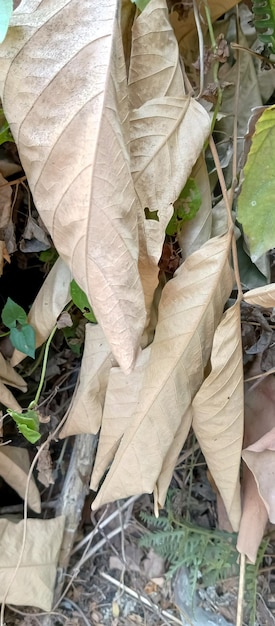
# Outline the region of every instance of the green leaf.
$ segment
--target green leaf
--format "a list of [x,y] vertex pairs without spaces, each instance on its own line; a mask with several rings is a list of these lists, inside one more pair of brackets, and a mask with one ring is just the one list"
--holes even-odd
[[155,221],[159,221],[158,212],[157,210],[153,211],[150,211],[148,207],[147,207],[144,209],[145,217],[148,221],[150,219]]
[[131,0],[135,5],[136,3],[137,8],[141,11],[143,11],[149,2],[151,0]]
[[27,409],[25,413],[20,413],[15,411],[11,409],[7,409],[7,412],[12,418],[16,423],[19,431],[26,439],[32,443],[36,443],[40,439],[41,435],[39,432],[39,417],[38,413],[34,410]]
[[35,349],[36,345],[35,334],[33,327],[28,324],[24,324],[21,328],[11,328],[10,337],[11,342],[14,347],[18,350],[31,357],[34,358],[35,354]]
[[193,219],[197,213],[201,205],[202,200],[200,191],[194,179],[189,178],[186,183],[186,184],[179,197],[174,204],[174,213],[166,229],[166,233],[171,236],[176,235],[179,230],[181,229],[185,221],[188,221]]
[[9,297],[2,311],[2,320],[5,326],[9,328],[16,328],[17,323],[24,325],[27,323],[27,317],[26,313],[22,307],[17,304]]
[[242,224],[245,235],[250,249],[252,261],[256,261],[263,254],[275,246],[275,213],[274,209],[275,183],[274,171],[275,167],[275,104],[264,111],[256,124],[255,131],[245,167],[244,168],[244,179],[238,201],[238,221]]
[[0,0],[0,42],[1,44],[4,40],[8,29],[10,18],[12,14],[13,10],[13,0]]
[[80,309],[83,314],[85,318],[94,323],[98,323],[95,317],[91,306],[84,291],[79,287],[75,280],[72,280],[70,286],[70,291],[72,300],[75,305]]

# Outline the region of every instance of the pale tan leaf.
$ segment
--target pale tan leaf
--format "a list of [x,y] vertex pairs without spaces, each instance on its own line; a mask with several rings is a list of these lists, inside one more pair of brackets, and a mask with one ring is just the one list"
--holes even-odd
[[[198,251],[189,257],[177,271],[175,276],[163,289],[159,307],[159,317],[154,340],[150,347],[150,358],[144,369],[143,382],[138,404],[116,453],[115,458],[94,503],[95,508],[106,502],[130,495],[152,492],[161,472],[164,460],[181,426],[181,422],[202,382],[205,367],[210,355],[214,332],[220,320],[224,305],[232,289],[232,272],[228,260],[231,238],[230,233],[226,236],[211,240]],[[116,415],[119,420],[119,407]]]
[[255,478],[259,493],[264,503],[268,513],[269,520],[274,524],[275,522],[275,486],[274,482],[275,464],[275,426],[270,431],[265,434],[262,438],[244,450],[242,455],[245,462]]
[[[24,500],[28,474],[30,467],[30,463],[28,451],[26,449],[13,446],[4,445],[0,447],[0,474],[9,485],[19,494],[22,499]],[[29,484],[28,501],[28,506],[37,513],[41,513],[41,504],[39,491],[32,476]]]
[[[186,94],[185,83],[176,39],[168,18],[167,5],[165,0],[150,0],[145,9],[137,16],[132,29],[132,44],[129,74],[129,98],[132,109],[130,123],[131,145],[131,169],[136,190],[141,207],[139,268],[144,292],[147,314],[150,310],[154,291],[158,282],[158,263],[162,250],[166,227],[173,213],[172,203],[177,199],[203,147],[204,142],[210,131],[210,120],[208,114],[196,101]],[[144,208],[157,212],[158,220],[145,219]]]
[[[212,216],[212,206],[210,184],[204,157],[201,153],[190,175],[195,181],[198,187],[202,199],[200,208],[195,217],[191,220],[186,222],[178,235],[178,239],[181,250],[182,256],[185,259],[192,253],[200,248],[211,236]],[[224,234],[227,230],[227,226],[223,233],[214,233],[216,234]]]
[[65,424],[59,435],[62,438],[71,435],[82,433],[91,433],[96,434],[100,428],[105,395],[110,369],[115,363],[108,343],[100,326],[87,323],[85,329],[85,346],[81,366],[79,385],[71,407]]
[[210,471],[223,500],[232,527],[236,532],[239,527],[241,512],[240,489],[240,482],[239,478],[243,435],[243,375],[241,329],[240,324],[240,305],[238,301],[233,307],[226,311],[215,333],[211,357],[211,371],[193,400],[193,429],[200,445]]
[[11,27],[1,49],[0,87],[3,104],[33,195],[36,206],[61,256],[71,269],[75,279],[86,293],[115,355],[125,371],[130,369],[134,362],[145,323],[144,299],[138,271],[138,232],[136,204],[137,200],[130,169],[129,143],[130,135],[126,70],[121,38],[117,23],[118,1],[112,0],[99,4],[91,0],[59,0],[58,4],[34,0],[23,0],[11,21]]
[[13,368],[4,358],[0,352],[0,381],[4,384],[17,388],[24,392],[28,391],[27,390],[27,386],[26,382]]
[[178,457],[187,438],[192,422],[192,411],[190,406],[182,417],[180,425],[168,450],[164,458],[160,474],[158,478],[154,492],[154,510],[157,515],[159,508],[164,508],[167,493]]
[[[71,273],[68,267],[61,258],[58,258],[45,280],[33,303],[28,316],[28,323],[33,326],[36,336],[36,348],[45,342],[56,324],[57,319],[61,312],[71,299],[70,292],[70,283],[72,278]],[[15,349],[11,361],[12,365],[16,365],[27,356]]]
[[[21,565],[9,590],[6,602],[15,605],[32,606],[37,607],[45,611],[50,611],[52,607],[54,590],[57,568],[58,557],[62,540],[65,518],[58,517],[54,519],[43,520],[39,519],[28,519],[26,542]],[[15,569],[22,546],[24,522],[14,523],[6,519],[0,519],[0,542],[1,546],[0,557],[0,603],[4,598]]]
[[[237,549],[241,552],[247,555],[251,562],[255,562],[259,546],[263,536],[268,518],[268,512],[261,496],[254,476],[245,462],[243,468],[242,490],[243,496],[242,514],[238,538]],[[245,394],[245,416],[244,449],[248,448],[254,444],[258,444],[274,426],[275,379],[272,375],[258,381],[247,384]],[[252,376],[260,373],[260,369],[259,364],[255,360],[249,373]]]
[[245,301],[251,304],[260,306],[266,308],[271,308],[275,307],[275,286],[273,282],[272,284],[261,286],[263,287],[256,288],[246,292],[243,297]]
[[149,345],[139,356],[138,360],[134,369],[130,375],[126,375],[119,367],[113,367],[110,371],[103,412],[102,423],[96,457],[93,469],[90,488],[96,491],[100,481],[105,472],[115,455],[122,437],[131,424],[132,417],[135,412],[139,399],[139,395],[141,391],[145,367],[149,360],[151,348]]
[[3,405],[16,411],[17,411],[21,412],[22,408],[15,398],[10,390],[0,381],[0,400]]

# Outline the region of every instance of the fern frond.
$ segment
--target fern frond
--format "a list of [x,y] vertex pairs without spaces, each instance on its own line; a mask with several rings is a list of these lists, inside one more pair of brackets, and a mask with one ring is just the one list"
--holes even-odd
[[275,53],[275,0],[253,0],[252,8],[254,16],[254,24],[259,38],[262,43],[266,44],[272,53]]

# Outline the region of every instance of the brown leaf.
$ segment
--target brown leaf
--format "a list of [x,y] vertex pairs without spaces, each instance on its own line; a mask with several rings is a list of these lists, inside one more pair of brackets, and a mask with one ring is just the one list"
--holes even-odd
[[101,425],[103,406],[110,369],[115,362],[100,325],[86,324],[85,330],[86,334],[85,339],[85,347],[81,367],[79,385],[74,398],[65,424],[60,434],[60,438],[80,433],[97,433]]
[[[57,567],[57,562],[63,535],[65,517],[58,517],[54,519],[43,520],[39,519],[28,519],[26,541],[22,561],[14,581],[9,590],[6,602],[13,605],[34,606],[46,611],[50,611],[52,607],[53,597]],[[5,595],[18,560],[22,545],[24,522],[14,523],[6,519],[0,519],[0,539],[1,543],[0,562],[0,602],[2,602]]]
[[10,185],[9,185],[4,177],[0,171],[0,228],[1,230],[6,228],[9,222],[11,215],[11,203],[12,189]]
[[251,304],[256,305],[267,308],[275,307],[275,286],[273,282],[272,284],[261,286],[263,287],[256,288],[246,292],[243,297],[245,301]]
[[[189,257],[177,271],[175,276],[163,289],[159,310],[159,315],[154,342],[149,346],[150,356],[144,368],[142,385],[137,406],[134,412],[129,397],[129,425],[122,438],[111,467],[93,504],[95,508],[106,502],[130,495],[153,491],[163,465],[166,456],[171,448],[194,396],[203,381],[204,369],[210,355],[214,331],[220,320],[224,304],[232,288],[232,275],[228,260],[231,237],[230,235],[209,241],[198,251]],[[121,411],[117,406],[117,421]],[[129,383],[134,372],[129,377]]]
[[238,530],[241,516],[240,485],[239,477],[243,435],[243,373],[240,316],[240,303],[238,302],[232,307],[226,311],[215,333],[210,361],[211,365],[210,374],[206,378],[193,401],[193,428],[206,460],[209,469],[224,502],[230,522],[235,532]]
[[[121,37],[116,20],[117,0],[111,0],[99,5],[93,1],[61,0],[57,8],[44,2],[38,6],[36,0],[24,0],[10,22],[16,28],[11,28],[1,49],[1,96],[37,208],[60,254],[71,269],[75,279],[85,292],[116,356],[126,370],[132,367],[143,330],[145,318],[144,300],[138,272],[138,238],[136,197],[130,169],[129,142],[129,119],[126,72]],[[18,94],[24,92],[24,104],[19,106]],[[55,46],[51,44],[53,31],[55,35]],[[47,117],[43,114],[46,101]],[[45,58],[52,60],[45,64]]]
[[[19,494],[22,499],[24,500],[28,474],[30,465],[28,452],[26,449],[5,445],[0,447],[0,474],[9,485]],[[37,513],[41,512],[40,494],[32,476],[30,482],[28,496],[28,506]]]

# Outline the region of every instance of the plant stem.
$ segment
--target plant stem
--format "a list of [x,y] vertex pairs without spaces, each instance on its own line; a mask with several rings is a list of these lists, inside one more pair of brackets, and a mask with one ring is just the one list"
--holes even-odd
[[30,403],[28,408],[30,409],[35,408],[38,404],[39,399],[43,386],[45,378],[48,358],[49,350],[51,342],[55,333],[57,329],[57,326],[55,325],[49,336],[47,341],[45,345],[44,357],[43,358],[42,368],[40,380],[39,384],[34,400]]

